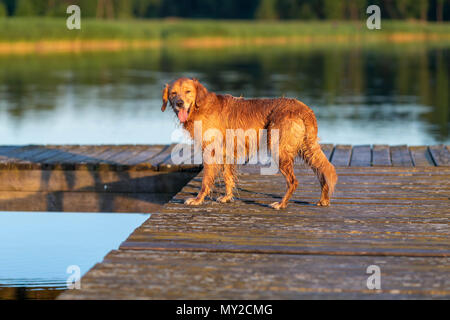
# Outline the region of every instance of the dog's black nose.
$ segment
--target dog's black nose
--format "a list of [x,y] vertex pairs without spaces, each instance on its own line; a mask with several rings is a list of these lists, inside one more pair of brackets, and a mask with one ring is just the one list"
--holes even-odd
[[182,108],[184,104],[184,102],[182,101],[178,101],[176,104],[177,107]]

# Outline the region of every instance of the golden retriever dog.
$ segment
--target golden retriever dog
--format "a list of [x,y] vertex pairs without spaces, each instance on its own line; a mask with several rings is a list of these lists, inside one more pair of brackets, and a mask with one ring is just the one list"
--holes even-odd
[[[276,210],[286,208],[291,196],[298,186],[298,182],[294,174],[294,161],[296,156],[300,156],[312,169],[318,177],[321,187],[321,197],[317,206],[330,206],[330,197],[337,181],[337,176],[334,166],[330,163],[320,147],[317,136],[318,130],[316,118],[312,110],[297,99],[281,98],[244,99],[226,95],[216,94],[207,90],[197,79],[180,78],[165,86],[162,97],[163,104],[161,110],[164,112],[169,102],[185,130],[194,138],[194,122],[201,121],[203,133],[209,129],[219,130],[225,137],[227,129],[259,130],[267,129],[269,142],[272,129],[278,129],[278,168],[285,178],[287,185],[287,190],[281,201],[269,205]],[[204,163],[202,187],[196,198],[191,198],[184,201],[188,205],[201,205],[212,190],[216,176],[222,171],[225,185],[226,194],[216,200],[223,203],[232,201],[236,178],[235,163],[224,163]],[[203,153],[206,145],[203,140],[201,144]],[[244,144],[248,150],[248,140]]]

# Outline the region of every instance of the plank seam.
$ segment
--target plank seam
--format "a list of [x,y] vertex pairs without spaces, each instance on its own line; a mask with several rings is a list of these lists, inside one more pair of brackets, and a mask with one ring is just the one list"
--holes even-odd
[[196,248],[176,247],[172,248],[164,247],[140,247],[129,244],[128,245],[125,240],[119,247],[119,251],[154,251],[158,252],[165,251],[207,252],[212,253],[234,253],[253,254],[270,255],[277,254],[281,255],[306,256],[314,255],[319,256],[354,256],[387,257],[391,256],[394,257],[418,257],[441,258],[450,257],[450,252],[436,253],[426,253],[386,252],[354,252],[322,251],[293,251],[261,250],[231,249],[209,248]]

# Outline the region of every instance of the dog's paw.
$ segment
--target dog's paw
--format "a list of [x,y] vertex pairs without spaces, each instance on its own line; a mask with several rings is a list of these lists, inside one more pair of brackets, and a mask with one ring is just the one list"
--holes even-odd
[[330,206],[330,201],[328,200],[320,200],[317,204],[317,206],[326,207]]
[[274,209],[277,210],[283,209],[286,208],[286,205],[285,205],[280,202],[275,202],[269,205],[269,206]]
[[220,196],[216,201],[220,203],[228,203],[233,201],[233,196],[229,196],[225,195],[224,196]]
[[184,201],[186,202],[183,202],[187,205],[194,206],[201,205],[203,202],[204,201],[196,198],[190,198]]

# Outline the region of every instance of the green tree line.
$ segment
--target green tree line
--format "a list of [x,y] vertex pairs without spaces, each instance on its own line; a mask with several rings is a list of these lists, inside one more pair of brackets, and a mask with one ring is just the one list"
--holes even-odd
[[65,16],[67,5],[74,4],[81,6],[83,16],[105,19],[152,18],[177,17],[184,18],[235,19],[251,19],[284,20],[290,19],[303,20],[354,20],[366,17],[366,9],[368,5],[374,4],[379,5],[382,11],[382,17],[386,19],[413,19],[425,21],[445,21],[450,20],[450,0],[0,0],[0,17],[11,16]]

